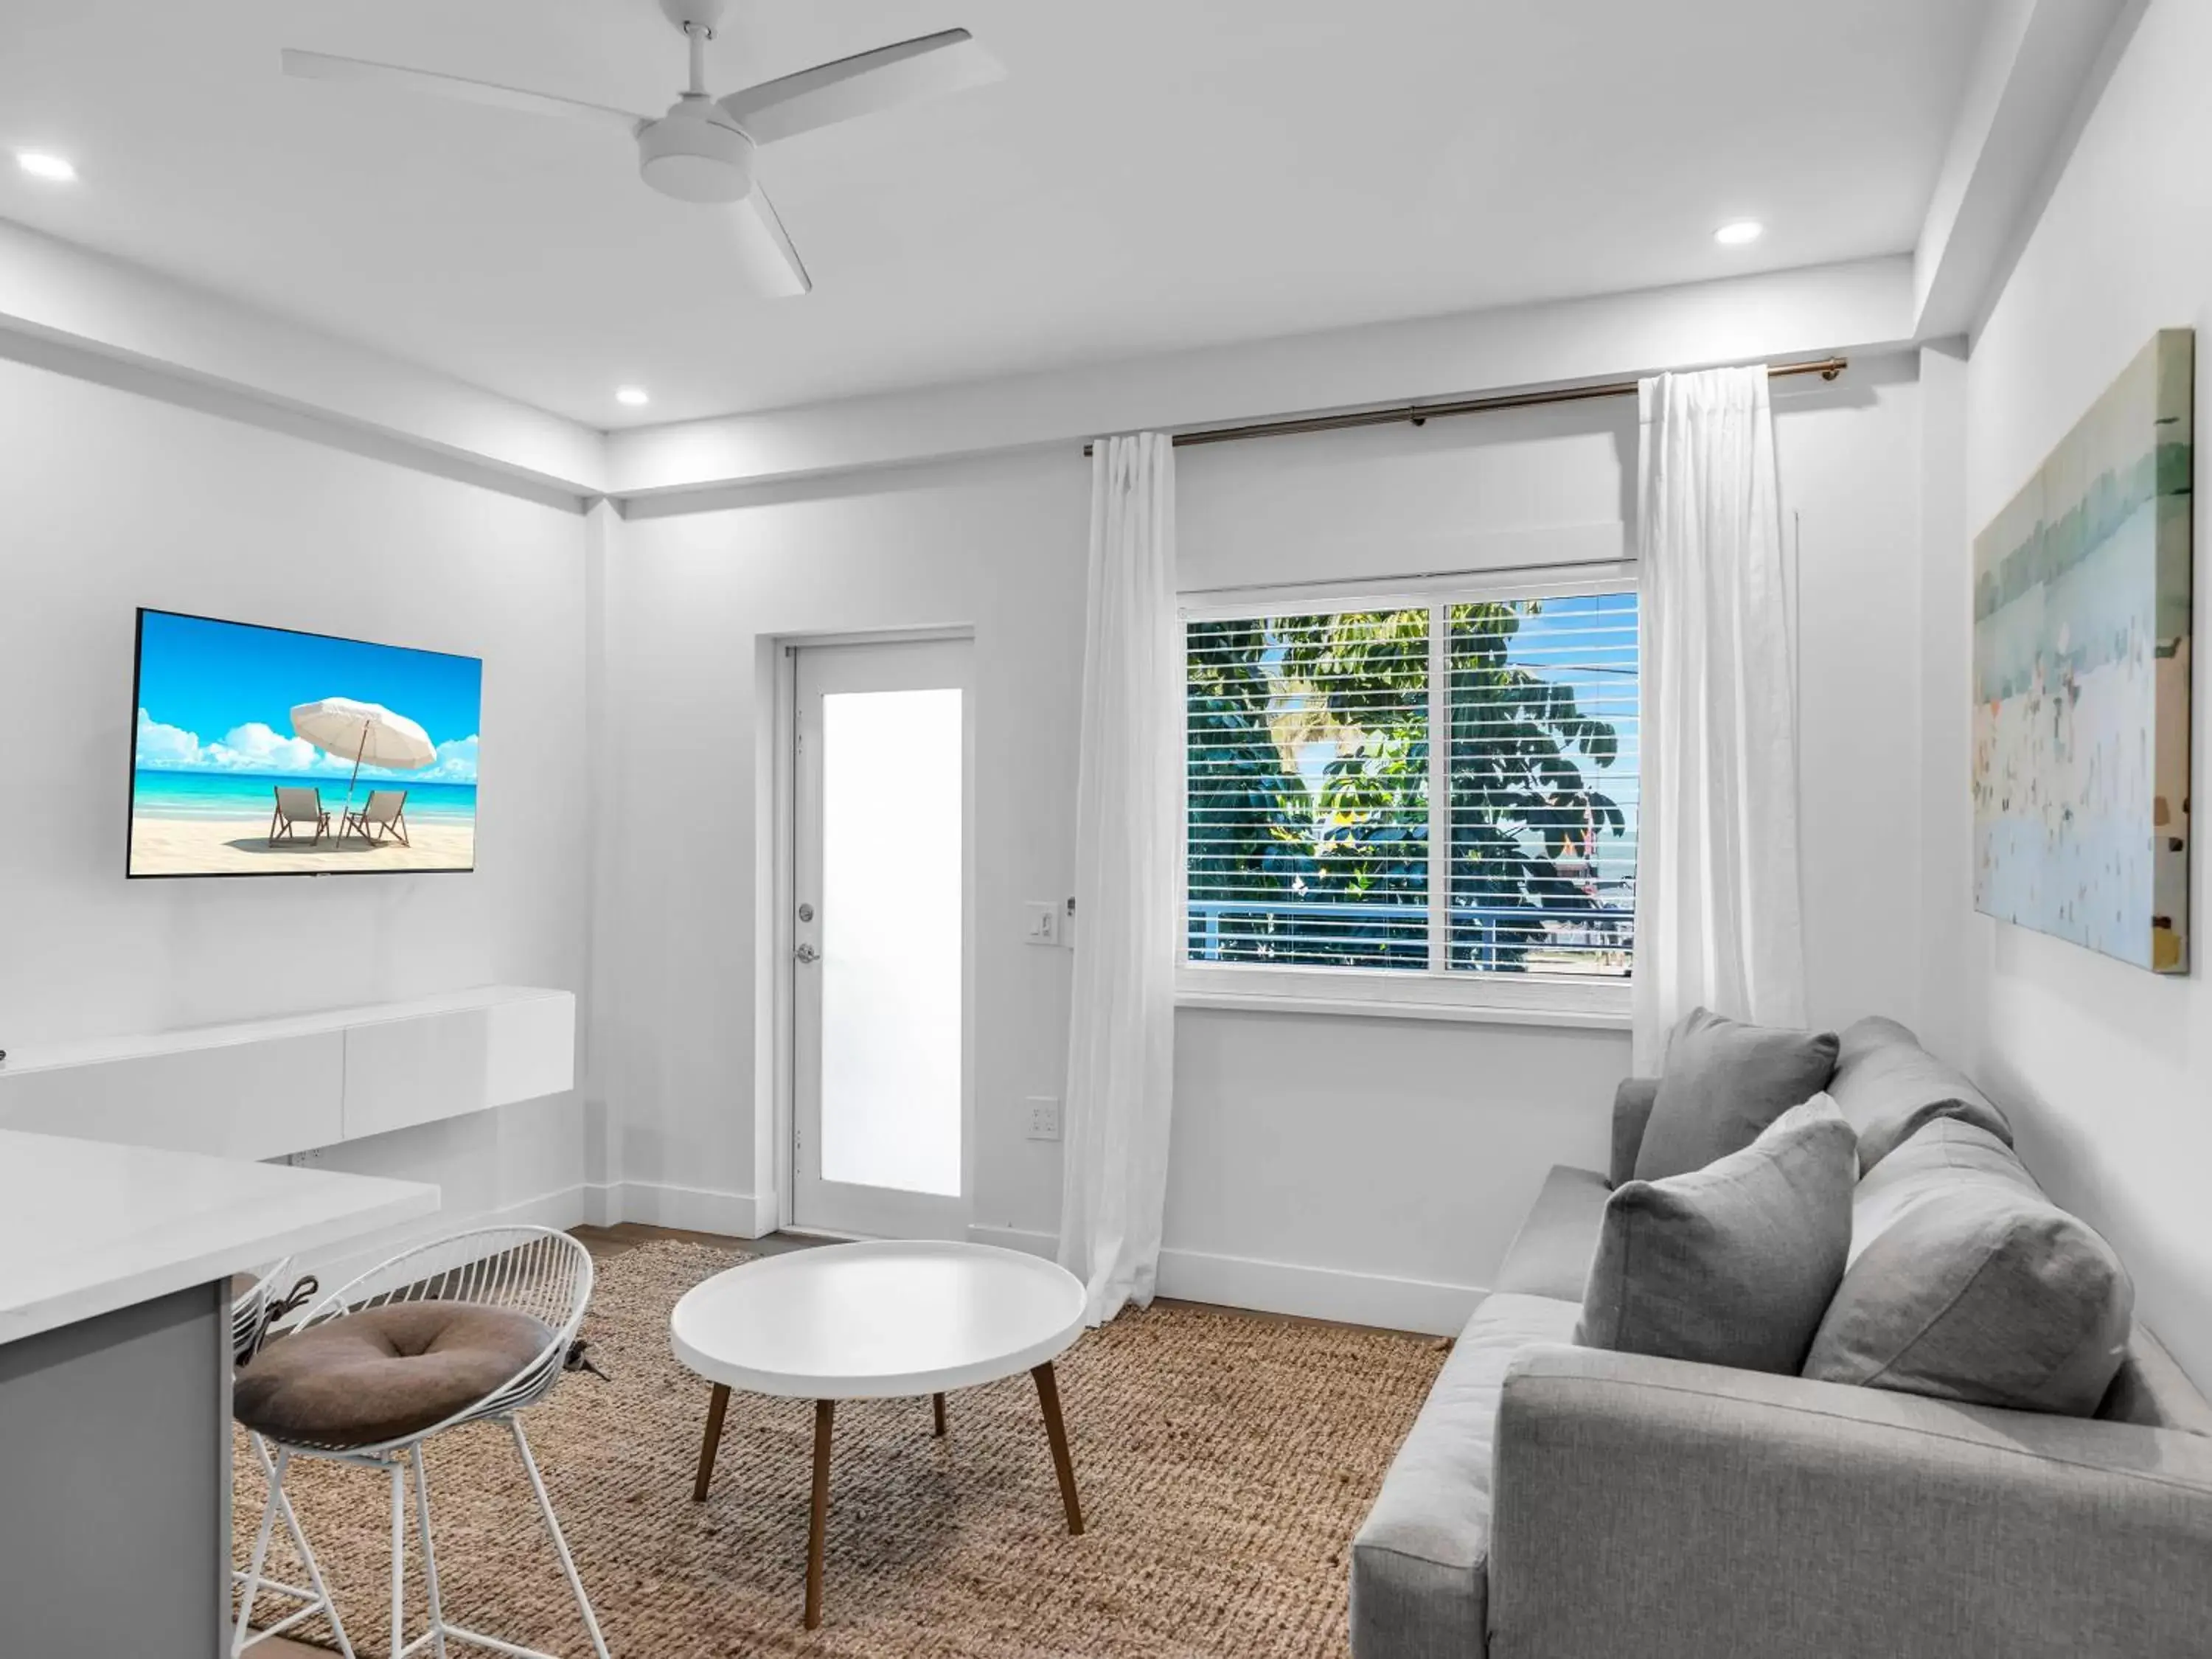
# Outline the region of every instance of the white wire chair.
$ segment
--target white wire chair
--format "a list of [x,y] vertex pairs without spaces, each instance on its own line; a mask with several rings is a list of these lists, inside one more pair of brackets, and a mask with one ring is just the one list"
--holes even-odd
[[[264,1537],[270,1531],[270,1522],[280,1518],[310,1582],[307,1589],[259,1576],[258,1562],[252,1591],[248,1590],[249,1572],[234,1568],[233,1583],[244,1595],[232,1640],[232,1655],[320,1613],[326,1616],[343,1659],[356,1659],[350,1642],[290,1501],[277,1482],[267,1443],[258,1432],[248,1431],[247,1440],[271,1493],[264,1511]],[[273,1314],[281,1317],[278,1299],[291,1259],[286,1256],[263,1271],[249,1287],[234,1297],[232,1306],[233,1365],[243,1365],[257,1353],[269,1334]],[[268,1591],[301,1602],[298,1609],[263,1630],[252,1631],[248,1623],[254,1591]]]
[[[377,1444],[349,1446],[277,1439],[268,1503],[257,1538],[232,1648],[233,1659],[246,1645],[245,1632],[275,1521],[290,1507],[281,1496],[285,1471],[295,1455],[385,1471],[391,1480],[392,1557],[391,1659],[404,1659],[427,1645],[445,1659],[449,1642],[464,1643],[520,1659],[556,1658],[447,1621],[442,1611],[422,1443],[433,1436],[477,1420],[499,1421],[509,1432],[598,1658],[611,1659],[517,1414],[543,1398],[558,1380],[587,1306],[594,1277],[591,1256],[579,1240],[553,1229],[517,1226],[477,1230],[412,1248],[364,1273],[313,1305],[296,1328],[304,1331],[360,1311],[397,1304],[441,1300],[507,1309],[534,1316],[553,1334],[541,1350],[501,1385],[428,1428]],[[411,1469],[429,1613],[429,1628],[403,1645],[407,1478]]]
[[282,1286],[282,1276],[290,1267],[290,1257],[283,1257],[263,1271],[247,1288],[234,1296],[231,1312],[231,1328],[234,1365],[242,1365],[256,1353],[264,1339],[270,1312]]

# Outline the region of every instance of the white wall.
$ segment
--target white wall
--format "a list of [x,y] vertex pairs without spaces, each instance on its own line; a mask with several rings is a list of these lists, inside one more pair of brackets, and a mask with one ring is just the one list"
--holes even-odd
[[1028,1231],[1057,1225],[1057,1147],[1024,1139],[1024,1095],[1060,1093],[1068,954],[1020,943],[1022,901],[1064,897],[1070,884],[1089,468],[1072,449],[772,489],[726,510],[625,523],[607,574],[612,839],[601,1034],[608,1097],[617,1108],[624,1212],[632,1218],[752,1232],[756,1200],[776,1188],[755,1136],[755,1000],[762,988],[759,811],[771,717],[762,647],[777,636],[948,624],[973,626],[975,714],[975,1222]]
[[1839,1026],[1871,1012],[1920,1024],[1920,929],[1919,762],[1922,727],[1917,651],[1921,595],[1920,459],[1922,395],[1911,356],[1863,360],[1835,384],[1783,383],[1775,389],[1777,446],[1788,535],[1799,561],[1800,815],[1808,1017],[1820,1026]]
[[[1183,1011],[1177,1022],[1177,1113],[1162,1282],[1184,1295],[1270,1290],[1283,1278],[1198,1261],[1202,1253],[1318,1268],[1294,1286],[1304,1310],[1340,1316],[1364,1301],[1413,1316],[1464,1302],[1401,1285],[1486,1285],[1544,1173],[1555,1162],[1604,1167],[1612,1088],[1628,1066],[1625,1033]],[[1864,360],[1838,383],[1777,382],[1778,455],[1800,562],[1802,795],[1809,1014],[1838,1025],[1872,1012],[1917,1019],[1917,981],[1897,967],[1916,957],[1917,849],[1906,825],[1917,808],[1918,404],[1911,358]],[[1504,565],[1565,546],[1594,556],[1632,543],[1636,410],[1627,400],[1182,452],[1178,465],[1179,539],[1185,586],[1197,587]]]
[[1963,339],[1920,352],[1921,449],[1920,491],[1920,793],[1919,988],[1922,1040],[1932,1051],[1961,1063],[1972,1057],[1969,1006],[1976,994],[1961,970],[1972,859],[1972,812],[1969,788],[1971,734],[1966,713],[1972,698],[1968,632],[1972,586],[1967,559],[1966,437],[1966,368]]
[[[1167,1293],[1359,1321],[1455,1331],[1478,1286],[1486,1285],[1546,1171],[1556,1162],[1604,1167],[1613,1088],[1629,1066],[1626,1032],[1191,1009],[1177,1016],[1175,1121],[1161,1283]],[[1632,513],[1637,417],[1632,398],[1179,451],[1178,538],[1182,585],[1192,590],[1494,568],[1549,558],[1623,557]]]
[[341,444],[372,438],[405,453],[415,465],[463,466],[507,485],[536,483],[574,499],[604,487],[605,446],[599,433],[415,363],[408,363],[290,320],[11,222],[0,222],[0,352],[32,358],[56,349],[71,356],[83,372],[122,374],[169,382],[169,396],[221,398],[252,422],[302,422]]
[[[582,989],[586,762],[572,735],[583,727],[583,522],[575,515],[15,362],[0,362],[0,1045],[137,1031],[395,999],[499,981]],[[124,877],[135,608],[143,605],[410,644],[483,658],[483,799],[475,874],[126,882]],[[447,1218],[511,1207],[567,1223],[582,1218],[582,1127],[573,1096],[381,1137],[342,1148],[332,1166],[439,1182]]]
[[[2134,1273],[2140,1310],[2201,1383],[2212,1384],[2212,1241],[2203,1175],[2212,1162],[2212,991],[2206,973],[2206,860],[2200,844],[2191,881],[2197,968],[2186,976],[2158,977],[2045,936],[1968,915],[1971,888],[1955,884],[1948,901],[1959,920],[1966,1058],[2015,1119],[2024,1156],[2056,1196],[2105,1231]],[[1984,525],[2157,328],[2191,325],[2200,332],[2198,498],[2207,473],[2205,342],[2212,337],[2212,122],[2205,65],[2212,63],[2212,6],[2166,0],[2148,5],[2006,286],[1972,346],[1966,385],[1966,532]],[[1955,602],[1948,630],[1931,637],[1931,660],[1966,658],[1971,639],[1963,534],[1934,550]],[[1963,693],[1929,707],[1962,757],[1968,706]],[[2207,775],[2209,719],[2199,669],[2193,765],[2199,782]],[[2202,557],[2196,628],[2205,629]],[[1930,837],[1957,835],[1956,826],[1930,825]],[[2199,545],[2212,536],[2200,513]]]
[[[762,641],[781,635],[964,623],[975,627],[979,696],[976,1224],[1035,1244],[1057,1228],[1058,1148],[1025,1139],[1021,1097],[1061,1091],[1067,958],[1019,943],[1020,902],[1062,896],[1069,886],[1089,469],[1070,448],[769,487],[704,512],[630,520],[609,564],[608,657],[616,823],[602,1033],[626,1214],[685,1224],[743,1227],[777,1176],[755,1133],[756,1001],[766,963],[753,945],[761,889]],[[1628,1063],[1625,1033],[1185,1010],[1178,1018],[1176,1119],[1161,1284],[1169,1293],[1443,1328],[1488,1279],[1548,1165],[1604,1164],[1611,1091]],[[1905,826],[1918,821],[1919,436],[1913,359],[1869,359],[1834,386],[1786,385],[1777,403],[1784,495],[1802,525],[1808,925],[1814,1017],[1838,1023],[1872,1011],[1917,1018],[1916,859]],[[1181,452],[1178,532],[1186,587],[1471,568],[1562,544],[1618,552],[1632,509],[1635,410],[1626,401]]]
[[1079,442],[1097,433],[1238,423],[1255,418],[1409,399],[1437,399],[1576,380],[1609,380],[1704,364],[1901,349],[1912,337],[1912,262],[1903,256],[1350,327],[613,433],[607,441],[608,489],[620,495],[674,491],[944,459],[1030,445]]
[[[1089,468],[1068,445],[751,488],[698,511],[587,518],[25,365],[0,362],[12,604],[0,669],[9,708],[94,710],[93,718],[17,722],[4,775],[21,799],[71,806],[17,814],[0,838],[0,898],[21,949],[0,960],[0,1040],[140,1030],[510,980],[587,991],[586,1111],[572,1099],[436,1126],[344,1149],[344,1166],[440,1180],[452,1215],[506,1208],[559,1220],[615,1216],[748,1233],[771,1221],[781,1151],[760,1127],[768,852],[756,838],[771,772],[769,701],[776,637],[963,623],[975,629],[978,702],[975,1223],[988,1236],[1039,1244],[1057,1229],[1059,1148],[1026,1139],[1024,1096],[1061,1091],[1068,957],[1019,943],[1021,904],[1069,890]],[[1490,1277],[1546,1166],[1603,1163],[1608,1097],[1627,1060],[1621,1033],[1189,1011],[1179,1017],[1176,1141],[1162,1283],[1172,1293],[1443,1328]],[[486,658],[487,772],[477,874],[343,883],[120,881],[131,610],[142,602],[407,641]],[[1911,359],[1868,358],[1835,386],[1792,382],[1778,391],[1779,453],[1802,552],[1807,917],[1815,1018],[1917,1014],[1914,893],[1923,872],[1899,824],[1919,821],[1920,431]],[[1609,554],[1628,544],[1634,410],[1626,401],[1182,452],[1184,583],[1194,587],[1507,563],[1559,545]],[[309,972],[286,961],[302,938],[317,947]]]

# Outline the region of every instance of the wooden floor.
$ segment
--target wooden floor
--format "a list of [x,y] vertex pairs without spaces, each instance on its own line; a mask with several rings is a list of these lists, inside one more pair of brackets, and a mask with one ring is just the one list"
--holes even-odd
[[[680,1240],[762,1255],[781,1254],[836,1242],[830,1239],[793,1234],[778,1234],[751,1240],[708,1233],[629,1223],[607,1227],[578,1226],[568,1230],[599,1260],[611,1259],[654,1240]],[[256,1644],[251,1651],[258,1659],[327,1659],[330,1650],[276,1636]],[[1328,1325],[1339,1322],[1229,1308],[1217,1308],[1217,1311],[1285,1323]],[[373,1637],[367,1647],[356,1641],[357,1654],[381,1651]],[[1214,1304],[1181,1303],[1175,1305],[1210,1307]]]

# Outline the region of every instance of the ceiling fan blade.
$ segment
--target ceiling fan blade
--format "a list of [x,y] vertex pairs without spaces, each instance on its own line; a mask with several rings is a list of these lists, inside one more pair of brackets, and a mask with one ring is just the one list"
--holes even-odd
[[387,86],[501,108],[586,120],[616,128],[633,137],[647,118],[608,107],[447,75],[287,47],[282,53],[283,71],[295,77]]
[[719,104],[757,143],[766,143],[811,130],[931,97],[961,91],[1002,78],[1004,67],[963,28],[953,28],[831,62],[726,95]]
[[764,191],[757,183],[748,196],[732,208],[740,264],[751,287],[766,297],[795,297],[811,292],[812,283]]

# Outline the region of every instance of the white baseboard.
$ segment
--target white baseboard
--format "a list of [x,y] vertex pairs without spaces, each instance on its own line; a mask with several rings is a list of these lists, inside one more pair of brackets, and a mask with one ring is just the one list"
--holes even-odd
[[1009,1227],[971,1224],[965,1230],[969,1242],[1020,1251],[1051,1260],[1056,1257],[1059,1239],[1056,1234]]
[[412,1244],[477,1228],[506,1225],[541,1225],[565,1230],[578,1225],[605,1226],[629,1221],[754,1239],[776,1230],[772,1209],[763,1225],[754,1194],[647,1182],[583,1182],[491,1208],[466,1212],[447,1210],[334,1247],[337,1253],[301,1258],[292,1273],[313,1272],[325,1290],[333,1289]]
[[[1163,1251],[1157,1280],[1159,1295],[1178,1299],[1436,1335],[1456,1335],[1486,1292],[1484,1288],[1180,1249]],[[627,1221],[753,1238],[775,1231],[775,1218],[753,1194],[653,1182],[627,1182],[578,1188],[580,1219],[601,1226]],[[969,1240],[1052,1259],[1058,1250],[1055,1233],[1005,1226],[971,1224],[966,1231]]]
[[[1177,1299],[1437,1335],[1456,1335],[1486,1292],[1482,1288],[1180,1249],[1162,1252],[1158,1280],[1158,1294]],[[775,1214],[751,1194],[641,1182],[578,1184],[470,1214],[443,1212],[344,1244],[339,1255],[303,1259],[294,1270],[314,1272],[326,1291],[414,1243],[477,1227],[531,1224],[563,1228],[628,1221],[751,1238],[775,1231]],[[1052,1259],[1059,1243],[1054,1233],[1001,1226],[969,1225],[969,1239]]]
[[611,1226],[620,1219],[619,1183],[600,1182],[586,1182],[582,1188],[584,1213],[581,1224],[597,1227]]
[[1486,1292],[1483,1288],[1168,1249],[1162,1253],[1158,1276],[1158,1292],[1164,1297],[1395,1330],[1455,1337]]
[[312,1271],[325,1291],[335,1290],[351,1279],[414,1244],[478,1228],[507,1225],[538,1225],[564,1230],[591,1221],[590,1187],[579,1183],[498,1206],[471,1212],[440,1211],[432,1215],[344,1243],[330,1253],[318,1253],[295,1261],[290,1276]]
[[[1486,1292],[1483,1288],[1264,1261],[1203,1252],[1166,1249],[1162,1254],[1158,1275],[1158,1294],[1178,1299],[1390,1329],[1449,1336],[1456,1335]],[[1056,1255],[1058,1238],[1050,1233],[1006,1227],[971,1225],[967,1231],[969,1240],[1051,1258]]]
[[627,1222],[726,1235],[749,1239],[760,1237],[777,1230],[772,1197],[765,1201],[752,1194],[657,1182],[628,1181],[590,1184],[586,1220],[598,1226]]

